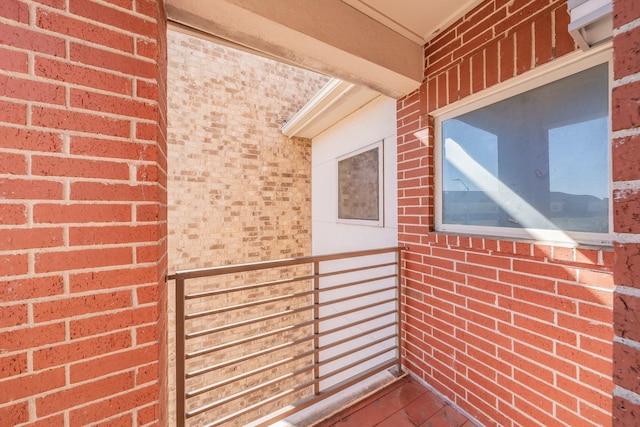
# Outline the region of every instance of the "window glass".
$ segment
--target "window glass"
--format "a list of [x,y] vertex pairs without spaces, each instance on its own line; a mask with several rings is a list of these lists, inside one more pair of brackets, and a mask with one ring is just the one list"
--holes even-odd
[[558,230],[593,233],[609,233],[609,118],[608,64],[602,64],[597,66],[482,108],[444,121],[441,125],[442,171],[442,224],[527,229]]

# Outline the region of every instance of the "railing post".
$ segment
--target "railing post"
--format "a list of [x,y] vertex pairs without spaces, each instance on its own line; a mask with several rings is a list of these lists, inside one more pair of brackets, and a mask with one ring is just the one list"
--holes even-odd
[[396,270],[397,298],[396,302],[397,306],[397,325],[398,329],[397,338],[398,360],[398,374],[402,373],[402,351],[403,347],[402,342],[402,324],[403,326],[402,312],[402,248],[398,248],[395,254],[396,258]]
[[186,424],[186,412],[185,367],[186,363],[185,354],[185,298],[184,279],[180,278],[176,278],[176,288],[175,292],[176,298],[176,307],[175,305],[176,319],[175,337],[176,345],[176,413],[177,427],[184,427]]
[[316,260],[313,264],[314,282],[314,292],[313,296],[314,308],[314,363],[314,395],[320,395],[320,384],[319,380],[320,376],[320,326],[319,322],[320,320],[320,303],[319,299],[320,291],[320,278],[319,273],[320,263]]

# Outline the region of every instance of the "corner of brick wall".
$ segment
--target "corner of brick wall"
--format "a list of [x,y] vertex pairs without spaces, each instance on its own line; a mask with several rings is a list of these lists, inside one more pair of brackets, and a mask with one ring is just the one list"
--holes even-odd
[[404,287],[403,302],[405,327],[402,333],[405,363],[410,370],[485,425],[523,426],[559,424],[589,426],[611,425],[613,401],[613,275],[614,255],[612,249],[585,247],[572,248],[529,241],[458,235],[434,232],[434,125],[430,112],[477,93],[575,51],[576,45],[567,30],[569,19],[566,1],[530,0],[484,1],[425,46],[425,79],[421,88],[397,101],[399,244],[409,247],[403,259]]
[[107,3],[79,0],[22,1],[5,0],[0,7],[0,242],[0,425],[13,425],[148,425],[165,424],[166,380],[166,293],[164,282],[166,271],[166,50],[163,6],[154,0],[127,0]]
[[632,0],[615,0],[614,4],[614,69],[612,103],[612,154],[614,190],[614,228],[618,242],[615,247],[616,257],[614,276],[617,287],[614,296],[614,357],[613,374],[616,387],[614,391],[613,420],[615,426],[637,425],[640,414],[640,325],[638,312],[640,307],[640,226],[638,220],[640,205],[640,112],[638,101],[640,95],[640,3]]

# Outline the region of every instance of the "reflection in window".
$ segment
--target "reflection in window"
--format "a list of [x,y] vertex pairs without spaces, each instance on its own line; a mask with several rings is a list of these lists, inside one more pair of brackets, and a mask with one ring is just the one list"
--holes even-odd
[[363,151],[338,159],[338,218],[344,220],[374,221],[379,223],[382,219],[381,215],[381,174],[382,170],[381,143],[377,143],[374,148],[368,148]]
[[608,65],[603,64],[546,85],[442,122],[442,224],[572,231],[594,233],[608,233],[609,216],[608,103]]
[[[471,126],[461,120],[453,119],[443,123],[443,134],[447,135],[444,145],[445,158],[451,156],[453,150],[462,150],[492,176],[497,177],[498,173],[498,141],[497,136],[478,128]],[[443,169],[443,191],[477,191],[481,189],[485,191],[493,191],[497,190],[494,183],[483,181],[476,183],[481,177],[475,175],[471,181],[467,175],[450,163],[450,167]]]

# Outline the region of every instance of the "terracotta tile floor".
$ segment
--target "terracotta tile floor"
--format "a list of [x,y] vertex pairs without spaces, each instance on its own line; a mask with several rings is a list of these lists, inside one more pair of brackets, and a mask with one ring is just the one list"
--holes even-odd
[[473,427],[474,424],[412,378],[407,376],[386,387],[352,406],[315,425],[314,427],[339,427],[343,426],[376,427]]

